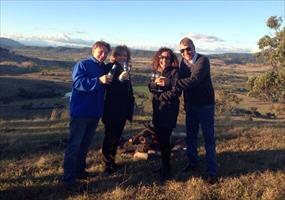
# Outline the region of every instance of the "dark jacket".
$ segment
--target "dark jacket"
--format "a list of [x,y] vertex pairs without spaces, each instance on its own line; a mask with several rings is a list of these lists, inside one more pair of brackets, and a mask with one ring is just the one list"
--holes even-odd
[[[166,67],[162,73],[162,76],[166,77],[166,83],[164,87],[158,86],[152,81],[149,84],[149,90],[153,95],[152,103],[153,109],[153,116],[152,120],[154,125],[157,126],[172,128],[176,127],[177,118],[179,111],[179,95],[173,93],[171,92],[175,89],[176,83],[179,77],[178,72],[178,68],[168,67]],[[161,88],[162,92],[158,90]]]
[[[117,61],[114,75],[111,84],[106,86],[106,91],[104,104],[104,113],[102,119],[103,123],[110,123],[115,125],[118,123],[120,124],[126,120],[132,121],[133,114],[134,108],[134,100],[133,91],[132,87],[131,80],[127,80],[121,81],[118,79],[119,75],[123,72],[123,68]],[[107,74],[111,69],[114,63],[111,63],[107,64],[105,69],[106,69],[105,73]]]
[[185,109],[189,105],[215,105],[215,96],[210,73],[210,64],[209,59],[205,56],[198,53],[197,58],[195,63],[188,66],[182,58],[180,65],[180,78],[177,84],[183,90]]

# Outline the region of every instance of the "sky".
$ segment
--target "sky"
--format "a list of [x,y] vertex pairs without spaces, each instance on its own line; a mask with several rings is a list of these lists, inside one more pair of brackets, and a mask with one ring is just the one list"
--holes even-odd
[[266,20],[271,16],[277,16],[283,19],[282,28],[284,25],[284,0],[259,1],[255,0],[248,1],[242,0],[229,1],[225,0],[191,1],[192,0],[176,1],[134,1],[130,0],[124,1],[47,1],[37,0],[25,1],[1,0],[1,15],[0,36],[13,39],[27,45],[50,46],[91,46],[96,40],[104,40],[108,42],[113,46],[121,44],[125,44],[132,48],[151,50],[156,50],[161,47],[165,46],[177,51],[179,47],[179,41],[184,37],[189,37],[194,41],[197,51],[204,53],[250,53],[258,51],[257,42],[262,36],[273,33],[266,25]]

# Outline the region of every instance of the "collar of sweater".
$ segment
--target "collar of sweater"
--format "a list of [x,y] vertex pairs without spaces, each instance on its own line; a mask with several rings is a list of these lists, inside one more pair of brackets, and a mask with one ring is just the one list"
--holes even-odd
[[189,67],[194,64],[195,64],[199,55],[199,54],[195,52],[195,54],[193,58],[190,62],[186,60],[183,58],[183,60],[184,64],[185,64]]
[[94,56],[90,56],[89,59],[96,63],[98,63],[100,65],[104,62],[99,62]]

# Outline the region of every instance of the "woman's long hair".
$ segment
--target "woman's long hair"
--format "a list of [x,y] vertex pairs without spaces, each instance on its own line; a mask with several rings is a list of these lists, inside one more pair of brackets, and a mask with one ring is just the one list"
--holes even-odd
[[177,57],[171,49],[166,47],[161,47],[155,54],[152,60],[152,64],[153,70],[157,71],[157,70],[159,67],[159,56],[164,52],[168,52],[170,55],[170,66],[166,66],[169,67],[178,67],[179,65],[179,63]]

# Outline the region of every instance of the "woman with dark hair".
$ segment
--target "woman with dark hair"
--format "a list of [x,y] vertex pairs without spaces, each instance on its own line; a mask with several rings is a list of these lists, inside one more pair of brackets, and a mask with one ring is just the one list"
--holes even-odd
[[152,79],[149,84],[149,89],[153,96],[152,102],[153,112],[152,120],[158,139],[160,146],[161,151],[162,167],[156,171],[161,173],[160,181],[164,181],[171,177],[170,160],[171,152],[170,139],[173,128],[175,128],[178,114],[179,110],[179,97],[180,93],[175,92],[175,88],[178,77],[178,60],[176,56],[171,49],[164,47],[158,50],[154,56],[152,64],[153,68],[153,72]]
[[102,150],[104,167],[104,171],[110,174],[116,171],[119,167],[115,162],[116,150],[126,122],[126,120],[132,121],[133,112],[134,104],[134,100],[133,91],[129,74],[130,68],[130,52],[128,47],[124,45],[121,45],[114,48],[112,52],[110,60],[111,62],[107,64],[106,69],[106,73],[112,77],[112,83],[106,87],[106,92],[104,106],[104,113],[102,118],[105,128],[105,133]]

